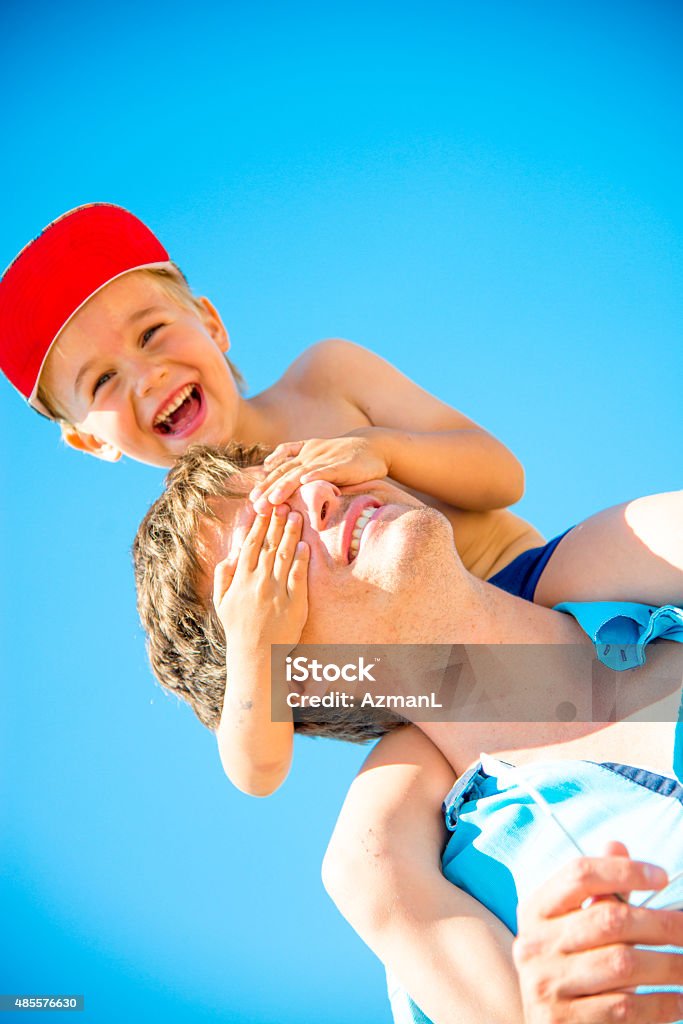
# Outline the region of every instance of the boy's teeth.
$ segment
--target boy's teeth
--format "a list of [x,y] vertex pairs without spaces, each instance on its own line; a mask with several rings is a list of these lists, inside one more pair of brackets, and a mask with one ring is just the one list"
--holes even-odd
[[180,392],[179,392],[169,404],[165,406],[155,419],[154,424],[156,426],[160,424],[170,416],[191,394],[193,390],[193,385],[188,385]]

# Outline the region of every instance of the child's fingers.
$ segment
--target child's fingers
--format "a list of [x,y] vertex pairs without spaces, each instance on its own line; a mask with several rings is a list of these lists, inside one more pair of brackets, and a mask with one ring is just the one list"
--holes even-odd
[[297,456],[306,442],[302,441],[298,442],[290,442],[280,445],[268,456],[264,460],[263,464],[267,472],[266,477],[253,487],[248,498],[254,503],[286,469],[291,460]]
[[278,550],[287,522],[288,505],[281,505],[273,509],[268,529],[262,545],[258,560],[259,568],[268,576],[272,574]]
[[303,484],[317,480],[325,480],[341,486],[358,484],[372,480],[381,479],[386,476],[387,468],[378,461],[357,457],[350,457],[310,466],[300,475],[300,483]]
[[310,557],[310,547],[305,541],[298,541],[288,578],[288,592],[292,599],[300,599],[305,601],[307,597],[307,576]]
[[386,474],[371,471],[370,467],[364,467],[360,462],[337,462],[312,468],[301,474],[300,479],[300,485],[322,480],[340,486],[346,486],[360,484],[370,481],[383,478]]
[[282,458],[278,464],[269,468],[265,478],[255,486],[254,490],[265,491],[287,471],[296,456]]
[[298,454],[305,443],[304,441],[298,441],[294,442],[288,442],[278,445],[271,454],[266,457],[263,464],[270,470],[281,463],[280,462]]
[[237,565],[237,558],[231,555],[217,564],[214,571],[213,590],[213,595],[212,597],[214,606],[217,611],[233,580]]
[[302,464],[297,460],[286,459],[275,469],[266,476],[266,478],[252,488],[248,499],[256,506],[257,502],[275,486],[279,484],[283,476],[291,471],[293,467],[297,467]]
[[358,472],[359,467],[347,462],[335,462],[325,465],[320,465],[312,467],[300,475],[300,483],[304,484],[318,480],[324,480],[334,484],[360,483],[369,478],[366,474]]
[[285,475],[272,486],[265,490],[257,502],[254,502],[254,507],[259,508],[266,503],[270,505],[276,505],[289,499],[300,486],[300,479],[303,468],[299,463],[294,467],[289,469]]
[[[263,497],[273,504],[287,500],[302,484],[311,480],[323,480],[333,483],[343,482],[348,477],[352,478],[354,482],[359,482],[352,473],[344,472],[344,465],[339,463],[328,465],[316,464],[308,467],[298,464],[288,472],[286,476],[271,488]],[[368,479],[364,475],[361,480]]]
[[296,512],[290,512],[285,527],[276,556],[273,572],[274,578],[280,583],[286,583],[296,550],[297,544],[301,536],[303,521],[302,516]]
[[[240,563],[246,571],[253,572],[257,565],[263,542],[270,524],[271,514],[266,515],[258,514],[255,518],[244,542],[240,554]],[[268,513],[273,511],[271,506]]]

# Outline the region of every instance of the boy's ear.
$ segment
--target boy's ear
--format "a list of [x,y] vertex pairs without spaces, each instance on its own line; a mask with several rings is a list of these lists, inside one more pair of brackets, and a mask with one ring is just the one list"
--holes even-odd
[[197,301],[201,304],[203,311],[201,314],[203,320],[212,337],[218,346],[221,352],[226,353],[230,347],[230,341],[228,333],[217,310],[208,298],[204,297],[200,297]]
[[114,462],[120,460],[122,453],[116,447],[99,439],[93,435],[82,432],[72,426],[62,426],[62,438],[68,445],[77,450],[85,452],[105,461]]

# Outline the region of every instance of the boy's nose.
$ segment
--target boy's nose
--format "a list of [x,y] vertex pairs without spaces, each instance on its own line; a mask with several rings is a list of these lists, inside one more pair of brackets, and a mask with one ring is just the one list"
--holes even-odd
[[[333,525],[336,518],[335,514],[340,506],[340,489],[328,481],[313,481],[301,485],[296,494],[308,515],[309,523],[318,533]],[[296,502],[292,500],[291,505],[295,507]]]
[[135,378],[135,389],[138,396],[143,398],[162,383],[167,373],[165,367],[153,364],[151,365],[144,363],[134,368]]

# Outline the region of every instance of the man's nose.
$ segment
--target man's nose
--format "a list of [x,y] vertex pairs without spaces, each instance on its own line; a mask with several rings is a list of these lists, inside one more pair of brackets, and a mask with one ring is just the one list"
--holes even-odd
[[297,493],[300,500],[308,514],[310,525],[320,533],[333,524],[335,520],[335,515],[340,505],[340,489],[331,483],[326,481],[313,481],[301,485]]

